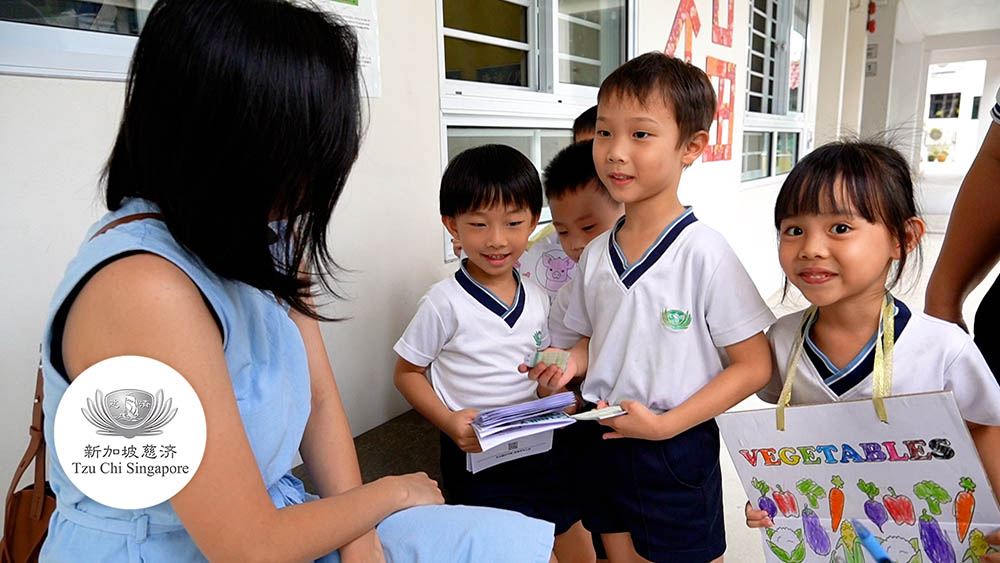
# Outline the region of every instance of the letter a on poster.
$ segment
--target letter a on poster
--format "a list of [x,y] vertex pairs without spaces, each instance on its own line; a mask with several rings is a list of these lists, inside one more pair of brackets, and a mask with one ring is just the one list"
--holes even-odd
[[974,445],[950,391],[884,398],[889,423],[880,422],[871,400],[856,401],[786,408],[786,431],[776,430],[774,409],[726,413],[717,417],[722,436],[753,507],[767,511],[775,525],[761,533],[768,562],[794,563],[839,561],[864,563],[872,560],[863,547],[850,520],[855,519],[877,538],[893,562],[954,563],[978,560],[990,548],[982,538],[1000,527],[1000,512]]

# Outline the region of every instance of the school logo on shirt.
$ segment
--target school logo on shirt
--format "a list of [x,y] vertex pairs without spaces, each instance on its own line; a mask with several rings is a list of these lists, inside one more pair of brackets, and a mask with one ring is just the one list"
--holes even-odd
[[543,336],[541,330],[538,330],[533,336],[536,347],[541,347],[542,345]]
[[664,326],[672,330],[678,331],[687,329],[691,323],[691,316],[689,312],[676,309],[665,309],[661,315],[661,321]]

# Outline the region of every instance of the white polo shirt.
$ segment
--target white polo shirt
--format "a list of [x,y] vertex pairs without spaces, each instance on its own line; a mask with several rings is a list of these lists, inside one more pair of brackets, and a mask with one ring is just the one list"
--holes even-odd
[[444,404],[453,411],[469,408],[479,410],[509,405],[536,399],[536,383],[517,370],[517,366],[532,357],[535,351],[549,347],[547,323],[549,300],[544,290],[533,283],[522,283],[520,274],[514,270],[518,288],[514,302],[508,305],[474,279],[463,266],[454,275],[433,285],[420,301],[415,315],[393,349],[402,359],[419,366],[429,366],[427,372],[431,385]]
[[[896,338],[893,351],[892,394],[896,395],[951,390],[964,420],[984,425],[1000,426],[1000,387],[971,337],[954,324],[931,317],[921,312],[913,312],[901,301],[896,300],[896,313],[894,324]],[[790,405],[798,405],[836,402],[871,398],[873,391],[872,378],[875,350],[874,337],[844,369],[839,369],[806,337],[792,390]],[[781,317],[767,333],[776,359],[771,381],[757,394],[763,401],[777,403],[786,375],[787,365],[805,310]]]
[[639,401],[655,412],[663,412],[681,404],[724,369],[717,349],[744,341],[767,328],[775,320],[735,254],[720,234],[699,222],[689,208],[666,228],[638,262],[627,264],[614,236],[627,218],[621,218],[614,228],[594,239],[583,252],[574,281],[566,289],[565,315],[550,317],[550,329],[565,344],[567,330],[590,337],[589,368],[581,391],[587,401],[605,400],[613,404],[629,399]]

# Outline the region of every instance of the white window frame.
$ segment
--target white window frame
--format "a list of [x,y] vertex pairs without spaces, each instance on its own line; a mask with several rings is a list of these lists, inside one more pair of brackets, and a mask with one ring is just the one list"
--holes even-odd
[[[573,119],[596,102],[597,87],[559,83],[556,77],[560,56],[555,39],[558,32],[557,0],[501,0],[506,2],[527,8],[527,44],[481,34],[445,28],[443,20],[443,0],[436,0],[437,35],[439,42],[438,59],[442,114],[446,116],[494,116],[500,120],[526,118],[536,119],[555,118],[571,126]],[[449,79],[445,77],[445,54],[443,46],[444,37],[455,37],[504,47],[528,50],[528,87]],[[625,60],[632,58],[635,52],[636,0],[625,0]],[[538,42],[540,25],[546,27],[550,41],[543,45]],[[494,123],[489,126],[512,127],[541,127],[536,125]]]
[[0,74],[114,81],[125,81],[133,51],[138,37],[108,33],[0,20]]
[[[782,132],[798,133],[797,157],[796,162],[802,158],[808,127],[805,109],[807,97],[803,96],[802,107],[793,112],[787,111],[789,92],[788,84],[789,76],[788,43],[794,19],[794,0],[781,0],[777,21],[780,31],[776,40],[775,67],[782,70],[774,77],[774,107],[784,110],[784,113],[772,113],[749,111],[748,94],[744,100],[745,106],[743,126],[744,132],[770,133],[771,137],[771,149],[769,175],[751,180],[741,181],[741,189],[749,189],[772,186],[784,181],[789,173],[775,174],[775,168],[777,153],[777,133]],[[751,4],[750,11],[750,19],[747,23],[748,29],[746,89],[749,93],[750,62],[749,58],[751,53],[749,42],[752,36],[752,20],[754,9]],[[806,45],[814,31],[806,18]],[[809,12],[815,8],[810,0]],[[799,80],[805,81],[804,71]],[[775,21],[768,15],[769,21]],[[805,52],[802,61],[806,60]]]

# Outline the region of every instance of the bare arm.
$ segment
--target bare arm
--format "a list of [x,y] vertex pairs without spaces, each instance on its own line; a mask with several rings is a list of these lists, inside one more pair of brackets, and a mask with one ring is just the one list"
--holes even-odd
[[1000,183],[1000,125],[993,122],[978,154],[964,180],[954,205],[942,249],[929,281],[926,293],[925,311],[932,316],[964,325],[962,317],[962,306],[969,293],[983,280],[1000,258],[1000,192],[997,188]]
[[678,406],[663,414],[656,415],[643,404],[633,401],[622,401],[621,405],[629,414],[600,421],[605,425],[613,428],[615,432],[605,434],[605,438],[627,437],[660,440],[675,436],[727,410],[765,385],[771,375],[771,353],[765,335],[761,332],[743,341],[725,348],[732,364],[722,371],[707,384]]
[[[307,353],[310,375],[311,409],[300,447],[300,452],[321,498],[332,497],[359,486],[362,482],[352,435],[317,321],[291,309],[289,315],[300,331]],[[371,558],[376,561],[385,560],[376,531],[373,528],[341,548],[341,554],[345,560]]]
[[157,256],[142,254],[117,260],[95,274],[72,304],[65,327],[63,350],[67,374],[72,378],[97,361],[125,354],[148,356],[172,366],[189,381],[204,405],[208,436],[203,460],[192,481],[170,501],[179,518],[205,556],[211,560],[310,561],[331,552],[372,529],[376,523],[397,510],[419,504],[439,503],[443,500],[435,484],[424,476],[389,477],[319,500],[276,510],[268,495],[242,424],[222,348],[221,335],[196,286],[179,268]]
[[439,429],[449,435],[464,452],[477,453],[483,451],[470,424],[478,412],[469,408],[453,412],[441,401],[426,378],[426,367],[415,365],[398,356],[394,374],[394,385],[412,406]]
[[971,423],[967,423],[991,486],[998,503],[1000,503],[1000,427],[987,426]]

